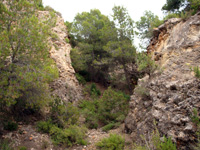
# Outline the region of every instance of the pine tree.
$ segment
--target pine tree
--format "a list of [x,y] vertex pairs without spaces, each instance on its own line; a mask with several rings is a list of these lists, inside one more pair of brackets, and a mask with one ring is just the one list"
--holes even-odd
[[50,35],[50,26],[45,19],[43,21],[39,21],[36,10],[38,5],[37,1],[19,0],[7,0],[0,3],[0,18],[1,22],[0,27],[0,104],[4,106],[10,106],[15,104],[19,104],[27,107],[42,106],[50,97],[48,83],[58,76],[57,70],[52,60],[50,59],[49,54],[48,38]]

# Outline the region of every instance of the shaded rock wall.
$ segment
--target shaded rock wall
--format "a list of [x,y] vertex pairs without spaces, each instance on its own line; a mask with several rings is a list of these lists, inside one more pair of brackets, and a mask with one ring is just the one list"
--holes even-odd
[[[71,62],[70,53],[71,47],[69,43],[66,43],[66,38],[68,38],[68,35],[66,26],[65,26],[63,18],[60,16],[56,14],[56,23],[55,27],[52,28],[52,32],[56,34],[58,36],[57,37],[49,39],[49,43],[51,47],[50,54],[51,57],[55,62],[58,68],[59,72],[59,78],[52,83],[51,86],[53,90],[53,94],[58,96],[63,100],[67,102],[72,102],[77,101],[82,98],[82,93],[81,88],[75,76],[75,72],[72,66]],[[50,12],[46,11],[39,11],[39,15],[42,16],[48,16]]]
[[151,133],[155,126],[153,124],[153,120],[156,120],[158,129],[162,135],[171,136],[173,140],[177,143],[178,149],[193,149],[193,145],[196,141],[196,137],[195,133],[196,129],[195,125],[191,122],[191,115],[194,108],[200,109],[200,81],[195,76],[191,68],[195,66],[200,66],[200,14],[196,14],[185,21],[173,18],[167,21],[156,29],[154,31],[154,36],[151,40],[148,51],[162,69],[162,73],[155,73],[152,77],[147,76],[139,80],[138,85],[144,87],[149,93],[149,97],[143,98],[136,93],[131,97],[130,107],[130,111],[125,121],[126,130],[131,133],[134,139],[138,139],[139,135]]

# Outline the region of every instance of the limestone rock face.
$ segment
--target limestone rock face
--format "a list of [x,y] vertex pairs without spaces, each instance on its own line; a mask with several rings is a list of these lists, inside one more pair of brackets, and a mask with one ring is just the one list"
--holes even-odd
[[[66,27],[64,23],[64,21],[62,17],[58,15],[56,15],[56,23],[55,27],[52,28],[52,31],[57,37],[49,39],[49,43],[51,47],[50,54],[51,57],[55,62],[58,68],[59,72],[59,78],[52,83],[51,86],[53,90],[53,94],[57,95],[58,96],[63,100],[67,102],[72,102],[77,101],[82,98],[82,93],[81,88],[75,76],[75,72],[72,66],[70,57],[70,53],[71,47],[69,43],[66,43],[66,38],[68,38],[67,28]],[[50,12],[46,11],[40,11],[39,14],[41,16],[48,16]]]
[[125,121],[126,130],[131,133],[133,138],[136,139],[142,134],[151,133],[154,128],[153,119],[157,122],[157,127],[161,134],[162,135],[171,136],[174,142],[176,142],[178,149],[193,149],[193,145],[195,142],[196,137],[195,133],[196,129],[195,125],[191,122],[191,117],[193,109],[196,108],[200,111],[200,80],[195,77],[194,72],[190,69],[196,66],[200,66],[200,14],[196,14],[185,21],[176,18],[170,19],[162,25],[155,29],[154,36],[151,40],[148,51],[160,66],[162,71],[155,73],[152,77],[147,76],[139,81],[138,84],[146,89],[149,93],[148,97],[139,96],[135,91],[133,96],[132,94],[130,105],[130,111]]

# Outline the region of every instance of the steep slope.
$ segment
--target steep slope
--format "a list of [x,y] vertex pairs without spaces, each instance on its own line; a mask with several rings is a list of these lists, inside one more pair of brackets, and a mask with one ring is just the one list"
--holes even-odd
[[[64,21],[62,17],[56,14],[56,24],[52,31],[57,37],[49,39],[49,41],[51,48],[50,53],[51,57],[55,62],[59,70],[59,78],[55,81],[53,82],[51,86],[53,90],[53,94],[57,95],[58,96],[63,100],[72,102],[81,99],[81,88],[75,76],[75,72],[73,67],[72,66],[71,62],[70,53],[71,47],[69,43],[66,43],[66,38],[68,38],[67,28],[66,27],[64,23]],[[42,17],[47,16],[49,15],[49,11],[39,11],[39,16]]]
[[145,98],[140,96],[135,92],[131,99],[130,106],[130,111],[128,116],[125,121],[126,129],[127,131],[132,133],[132,137],[136,139],[140,136],[138,135],[151,133],[155,126],[153,124],[153,119],[157,122],[156,126],[162,135],[171,136],[174,142],[176,142],[178,149],[193,149],[193,145],[195,141],[196,137],[195,133],[196,129],[195,125],[191,122],[191,115],[194,108],[200,109],[200,81],[195,76],[191,68],[195,66],[200,66],[200,12],[185,21],[180,19],[170,19],[158,28],[154,30],[154,35],[148,48],[148,51],[159,65],[163,68],[161,73],[155,73],[152,77],[147,76],[140,80],[138,84],[147,90],[146,91],[150,94]]

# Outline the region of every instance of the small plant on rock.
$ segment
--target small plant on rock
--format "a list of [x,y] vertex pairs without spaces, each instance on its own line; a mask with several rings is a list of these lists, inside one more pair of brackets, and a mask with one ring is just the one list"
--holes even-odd
[[199,78],[200,78],[200,71],[198,66],[197,66],[193,68],[193,70],[195,74],[196,77]]

